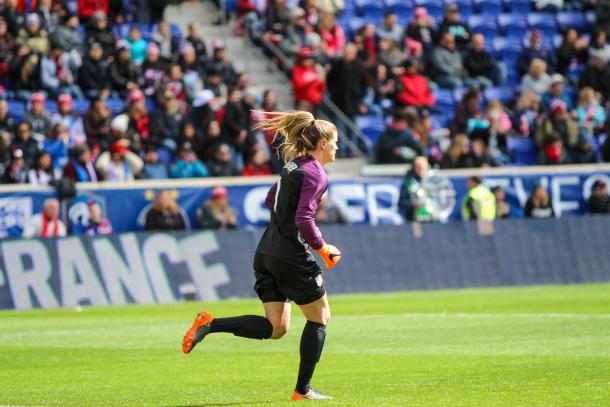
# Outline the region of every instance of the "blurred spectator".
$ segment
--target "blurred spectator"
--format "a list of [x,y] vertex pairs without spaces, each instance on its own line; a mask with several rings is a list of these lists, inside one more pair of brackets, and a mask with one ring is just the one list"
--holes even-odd
[[5,133],[0,134],[0,184],[2,181],[2,177],[6,169],[10,164],[12,157],[12,152],[10,146],[12,141],[10,133]]
[[434,81],[441,87],[452,89],[463,86],[466,73],[464,69],[462,55],[456,47],[455,37],[452,32],[444,32],[442,35],[438,45],[432,51],[430,57],[430,67]]
[[111,235],[113,232],[112,225],[109,219],[102,217],[102,211],[100,205],[97,201],[93,200],[89,200],[87,203],[89,211],[89,222],[87,226],[85,231],[85,235],[90,236],[104,236]]
[[555,56],[541,45],[541,32],[537,29],[531,29],[528,42],[528,46],[524,47],[518,56],[517,65],[519,76],[522,76],[530,70],[531,62],[535,59],[539,59],[545,62],[547,67],[552,68],[555,63]]
[[114,59],[110,66],[109,71],[110,76],[113,89],[119,93],[121,97],[125,97],[129,91],[136,89],[144,84],[144,80],[140,68],[131,61],[131,55],[129,46],[125,41],[120,41],[117,44],[117,51]]
[[2,178],[2,183],[7,184],[14,184],[21,183],[25,182],[26,176],[26,170],[23,151],[20,149],[13,149],[12,152],[12,156],[11,160],[9,164],[4,171]]
[[7,23],[4,18],[0,16],[0,78],[4,83],[4,79],[9,72],[9,64],[13,56],[13,49],[15,46],[15,40],[12,34],[8,31],[8,27]]
[[105,181],[118,182],[133,181],[143,168],[144,164],[141,158],[129,150],[129,141],[124,139],[116,141],[110,146],[109,150],[100,154],[96,162],[95,166],[102,176]]
[[50,39],[52,43],[56,43],[63,49],[69,52],[75,51],[81,54],[84,50],[84,38],[78,30],[80,23],[78,16],[74,15],[67,15],[63,24],[58,26],[55,31],[51,34]]
[[461,133],[467,131],[469,122],[472,119],[481,119],[483,115],[481,108],[481,100],[482,96],[480,90],[475,87],[467,90],[463,95],[461,101],[454,106],[454,117],[451,126],[451,130],[453,134]]
[[562,101],[557,100],[551,105],[551,110],[547,116],[543,118],[536,132],[536,141],[539,147],[548,146],[547,138],[552,137],[559,138],[568,151],[570,156],[570,160],[574,163],[581,163],[592,162],[594,159],[594,152],[593,147],[590,141],[580,136],[577,122],[570,117]]
[[207,167],[209,168],[210,176],[219,177],[239,176],[239,172],[235,166],[231,158],[230,147],[226,144],[223,143],[216,146],[211,159],[206,162]]
[[15,130],[15,121],[9,114],[7,101],[3,99],[0,99],[0,137],[5,137],[7,133],[11,137]]
[[205,76],[205,66],[197,58],[196,51],[194,47],[188,44],[181,48],[181,64],[183,88],[182,95],[170,88],[182,102],[185,100],[185,95],[188,100],[194,100],[200,90],[203,89],[203,79]]
[[168,190],[160,190],[157,194],[153,203],[146,215],[144,229],[148,231],[177,231],[186,230],[186,223],[181,209]]
[[464,66],[469,76],[479,87],[502,86],[506,79],[506,68],[503,63],[499,61],[495,61],[494,56],[485,50],[485,37],[481,34],[477,33],[472,36],[472,40],[470,48],[464,53]]
[[264,151],[259,149],[254,154],[249,164],[245,166],[243,170],[241,175],[246,176],[265,176],[272,175],[272,171],[268,161],[268,159]]
[[490,154],[488,150],[487,146],[485,142],[482,138],[477,137],[472,139],[471,146],[471,153],[474,167],[496,167],[500,165]]
[[197,210],[197,219],[199,226],[203,229],[234,229],[238,227],[236,211],[228,205],[228,192],[226,188],[222,187],[217,187],[212,190],[211,197],[204,205]]
[[565,90],[564,77],[560,74],[554,74],[550,76],[551,80],[550,90],[542,96],[542,106],[545,111],[549,111],[551,105],[554,100],[559,100],[565,103],[567,111],[572,111],[573,105],[572,100],[570,96]]
[[434,21],[431,16],[428,15],[426,8],[422,6],[415,7],[413,14],[413,18],[409,23],[407,27],[406,36],[410,39],[417,41],[427,50],[433,46],[434,36]]
[[591,141],[596,136],[604,131],[607,118],[605,109],[600,105],[598,97],[593,89],[589,87],[585,87],[580,90],[576,111],[576,116],[581,137],[583,137]]
[[556,72],[565,76],[569,75],[571,70],[573,70],[586,62],[588,55],[586,39],[579,35],[575,28],[569,28],[565,31],[562,43],[556,52],[556,57],[557,61],[556,68]]
[[185,40],[187,42],[194,48],[197,56],[200,62],[204,62],[208,56],[207,48],[201,36],[201,27],[200,23],[196,22],[191,22],[188,26],[188,34]]
[[32,93],[30,100],[30,108],[26,113],[24,117],[24,122],[28,123],[32,132],[37,135],[44,136],[50,128],[53,122],[51,115],[45,108],[45,97],[43,93],[39,92]]
[[413,161],[412,167],[408,170],[401,184],[399,200],[398,201],[398,208],[400,212],[407,221],[431,221],[433,217],[433,210],[428,203],[429,192],[424,188],[424,184],[429,176],[429,163],[425,156],[418,156]]
[[397,43],[387,38],[381,38],[378,42],[378,57],[379,63],[383,64],[391,68],[394,68],[399,66],[405,61],[407,54],[398,48]]
[[297,59],[292,71],[292,84],[295,107],[299,106],[304,102],[312,106],[315,112],[319,108],[326,86],[326,82],[324,69],[320,65],[316,65],[314,61],[312,52],[307,48],[303,48],[297,55]]
[[[362,103],[367,87],[367,81],[365,69],[357,59],[357,47],[352,43],[348,43],[345,48],[342,59],[333,64],[326,78],[330,94],[332,100],[347,117],[353,120],[360,111]],[[336,123],[340,126],[342,124]]]
[[168,68],[166,63],[160,59],[160,51],[156,43],[153,42],[148,44],[145,59],[141,67],[144,79],[143,91],[147,97],[153,96],[160,84],[164,82]]
[[85,98],[80,89],[75,83],[75,78],[73,72],[79,68],[82,62],[79,54],[67,54],[58,44],[53,44],[48,54],[42,58],[40,67],[41,73],[41,87],[55,99],[61,94],[66,93],[70,94],[79,99]]
[[233,89],[230,93],[229,99],[225,106],[224,116],[221,127],[221,132],[224,138],[230,143],[233,150],[238,154],[242,154],[247,150],[248,136],[248,129],[250,126],[250,119],[249,110],[242,100],[241,93],[238,89]]
[[158,26],[157,30],[152,34],[152,39],[158,46],[160,51],[160,55],[162,59],[166,62],[173,62],[179,50],[179,45],[176,39],[172,37],[170,24],[166,21],[161,21]]
[[494,195],[495,199],[496,207],[496,219],[505,219],[511,217],[511,209],[510,204],[506,202],[505,197],[505,193],[504,189],[500,186],[496,186],[491,190]]
[[468,193],[462,202],[462,219],[466,221],[475,220],[494,220],[496,217],[496,202],[494,194],[489,189],[483,185],[481,177],[476,176],[470,176],[467,181]]
[[142,37],[141,29],[137,26],[132,26],[129,31],[129,36],[124,40],[129,44],[131,55],[131,60],[140,66],[143,63],[146,57],[146,52],[148,45],[146,41]]
[[27,45],[18,43],[16,46],[16,51],[12,57],[9,66],[9,75],[13,89],[15,89],[17,98],[23,101],[29,101],[33,91],[40,89],[40,56],[32,51]]
[[606,102],[610,94],[610,67],[606,66],[602,59],[596,56],[594,56],[589,59],[589,63],[585,68],[579,78],[579,88],[590,87],[594,89],[594,90],[602,95],[602,101]]
[[428,106],[434,106],[436,102],[434,95],[429,85],[428,79],[424,76],[418,73],[417,64],[414,60],[408,59],[404,64],[405,71],[400,78],[400,86],[398,91],[396,94],[396,100],[400,105],[421,107]]
[[77,8],[79,16],[83,21],[86,21],[93,17],[94,19],[97,14],[108,15],[109,11],[109,4],[108,0],[77,0]]
[[44,141],[43,147],[43,151],[50,155],[55,173],[56,178],[61,178],[64,166],[68,163],[68,142],[69,136],[64,126],[60,123],[56,123],[52,127]]
[[44,55],[48,52],[49,48],[48,32],[41,27],[40,18],[38,14],[32,13],[27,16],[25,22],[25,26],[19,30],[17,41],[28,46],[29,49]]
[[62,124],[68,133],[68,147],[72,147],[76,145],[80,145],[87,142],[83,122],[80,116],[73,111],[73,98],[68,94],[61,94],[58,99],[58,112],[53,117],[53,122]]
[[150,118],[148,110],[145,103],[145,97],[142,91],[138,88],[134,88],[129,93],[127,99],[128,104],[126,112],[129,119],[128,130],[124,136],[130,140],[130,147],[133,151],[138,152],[143,148],[147,146],[151,143],[150,124]]
[[291,15],[290,11],[286,4],[285,0],[269,0],[265,12],[266,31],[273,35],[283,36],[285,34],[287,25],[289,23]]
[[606,32],[600,29],[596,29],[592,34],[588,52],[589,52],[589,57],[599,57],[606,65],[610,60],[610,45],[608,45],[607,40]]
[[329,12],[323,12],[320,17],[317,29],[322,41],[322,49],[326,57],[331,59],[337,57],[342,52],[346,42],[346,38],[343,30],[341,26],[337,24],[335,16]]
[[469,140],[467,136],[463,134],[458,134],[453,137],[451,144],[443,155],[441,164],[441,168],[447,169],[466,168],[474,167],[474,161],[471,153],[470,152]]
[[39,152],[39,143],[34,139],[31,127],[28,122],[22,122],[17,127],[15,137],[13,140],[13,149],[18,149],[22,151],[25,167],[32,167],[34,163],[35,159]]
[[551,85],[551,78],[546,71],[547,69],[547,64],[541,59],[536,58],[531,61],[528,73],[522,77],[521,84],[521,91],[532,91],[540,97],[547,93]]
[[53,2],[53,0],[38,0],[36,3],[36,12],[40,19],[40,24],[46,31],[50,33],[54,32],[60,21],[60,12],[65,12],[62,8],[63,6],[61,2]]
[[516,103],[513,121],[513,125],[517,130],[518,134],[526,137],[530,136],[530,132],[534,131],[539,121],[540,111],[540,98],[534,92],[528,91],[523,91]]
[[565,150],[564,145],[561,139],[555,135],[551,135],[546,137],[543,141],[543,143],[538,152],[537,161],[537,165],[558,165],[569,164],[571,161],[567,151]]
[[511,161],[510,153],[507,144],[508,135],[512,133],[512,123],[508,115],[504,110],[503,106],[500,101],[492,100],[487,104],[487,111],[485,115],[485,119],[489,124],[488,128],[473,132],[472,137],[474,138],[478,137],[482,139],[487,147],[491,156],[499,164],[509,164]]
[[171,147],[174,151],[176,148],[176,140],[179,136],[181,124],[184,118],[180,109],[179,103],[172,92],[166,90],[162,96],[160,108],[154,114],[150,128],[150,138],[153,145]]
[[22,13],[18,10],[17,5],[18,4],[17,0],[5,0],[4,3],[0,9],[0,12],[3,18],[7,23],[9,31],[14,37],[18,34],[19,29],[23,22],[24,17]]
[[204,165],[202,161],[198,159],[190,143],[185,143],[180,147],[177,160],[171,168],[170,175],[173,178],[191,178],[206,177],[209,175],[208,168]]
[[[107,22],[106,13],[98,11],[92,15],[91,19],[87,25],[87,43],[90,45],[94,43],[100,44],[103,50],[104,60],[114,55],[116,40],[115,36]],[[80,19],[84,19],[82,15]]]
[[226,59],[225,48],[224,42],[220,40],[216,40],[212,42],[213,53],[211,58],[206,65],[206,70],[213,70],[219,74],[225,84],[233,86],[237,75],[232,63]]
[[63,237],[67,235],[65,225],[59,218],[59,211],[60,207],[58,199],[48,198],[43,202],[43,209],[41,213],[32,216],[27,222],[24,229],[23,236],[25,238],[40,237],[44,238],[57,237]]
[[408,119],[409,115],[417,115],[417,112],[408,110],[407,108],[400,108],[395,112],[391,123],[380,136],[377,147],[377,162],[381,164],[387,164],[408,163],[412,162],[415,157],[423,154],[423,149],[420,143],[414,136],[408,125]]
[[83,61],[79,71],[78,78],[79,84],[85,96],[90,99],[94,99],[104,95],[108,96],[111,85],[108,74],[108,63],[103,58],[103,50],[101,44],[94,42],[89,45],[89,50]]
[[305,12],[301,7],[296,7],[289,10],[290,21],[287,27],[280,47],[286,56],[291,59],[295,57],[304,44],[304,39],[307,32],[307,21],[305,17]]
[[382,22],[381,26],[377,29],[376,34],[379,39],[384,39],[389,40],[396,44],[400,43],[403,39],[403,30],[397,22],[397,17],[395,13],[391,11],[387,11]]
[[596,180],[593,184],[591,188],[591,194],[588,200],[588,206],[590,214],[610,214],[610,195],[609,197],[607,186],[605,182],[601,180]]
[[470,30],[466,23],[462,22],[460,17],[458,5],[456,4],[450,3],[445,6],[444,18],[438,30],[441,40],[445,35],[447,33],[451,33],[454,37],[455,43],[460,50],[465,50],[470,42]]
[[83,122],[88,144],[103,151],[107,150],[112,142],[111,128],[112,114],[106,104],[105,98],[98,96],[91,103],[90,107],[85,114]]
[[532,192],[526,203],[524,211],[524,216],[527,218],[551,218],[555,217],[554,210],[548,195],[546,188],[541,185],[536,183]]
[[335,224],[344,225],[350,223],[347,217],[339,207],[333,203],[327,192],[321,198],[318,207],[317,211],[315,215],[315,220],[317,224],[327,224],[325,225]]
[[144,167],[143,171],[144,175],[147,179],[164,179],[169,178],[168,170],[166,164],[160,161],[157,151],[153,148],[149,148],[146,152],[144,159]]
[[55,180],[55,176],[53,167],[53,163],[51,157],[48,152],[41,151],[36,156],[34,164],[32,168],[28,170],[27,175],[26,182],[33,185],[48,185]]
[[70,159],[64,168],[63,173],[64,177],[70,179],[75,182],[97,182],[102,180],[102,178],[95,168],[89,148],[86,146],[76,146],[69,152]]
[[[179,135],[176,140],[177,144],[176,148],[185,144],[188,143],[196,154],[198,156],[204,157],[204,153],[203,136],[197,133],[195,128],[192,123],[186,121],[180,126]],[[210,122],[219,125],[216,121]],[[218,130],[219,134],[218,135],[220,139],[220,130]]]

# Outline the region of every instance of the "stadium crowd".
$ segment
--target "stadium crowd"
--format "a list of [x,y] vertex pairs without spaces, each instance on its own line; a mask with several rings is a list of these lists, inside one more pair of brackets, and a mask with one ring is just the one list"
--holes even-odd
[[610,48],[606,37],[609,27],[601,19],[596,29],[586,17],[594,15],[595,0],[579,1],[568,0],[504,2],[489,0],[429,1],[272,0],[266,2],[244,1],[237,2],[253,40],[274,44],[295,62],[292,74],[295,107],[318,111],[324,92],[328,91],[333,102],[376,143],[376,162],[381,163],[404,163],[423,153],[437,167],[450,168],[535,164],[545,165],[610,161],[610,141],[606,141],[610,87]]
[[[276,93],[271,89],[259,96],[247,74],[237,72],[226,56],[223,41],[214,39],[208,42],[200,35],[201,26],[195,22],[189,25],[187,35],[182,35],[179,28],[161,19],[165,2],[143,1],[134,12],[132,0],[80,0],[76,2],[41,0],[29,2],[31,9],[26,13],[24,3],[17,0],[0,0],[0,178],[2,183],[52,184],[64,178],[79,182],[112,181],[127,181],[139,178],[179,178],[248,175],[269,175],[280,166],[271,151],[271,135],[251,132],[251,123],[261,116],[250,109],[276,110]],[[150,21],[136,21],[146,7]]]

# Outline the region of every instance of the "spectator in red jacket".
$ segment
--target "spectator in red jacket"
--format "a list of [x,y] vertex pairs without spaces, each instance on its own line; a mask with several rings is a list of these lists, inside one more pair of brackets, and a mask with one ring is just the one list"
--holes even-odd
[[78,0],[77,4],[78,16],[82,21],[86,21],[90,19],[94,13],[98,11],[102,11],[107,16],[109,12],[108,0]]
[[320,106],[326,86],[326,82],[325,75],[321,66],[316,66],[314,62],[312,50],[304,47],[297,55],[297,60],[292,73],[293,96],[295,102],[295,106],[302,106],[304,102],[315,110]]
[[405,70],[400,79],[400,90],[396,95],[396,101],[401,105],[421,107],[424,106],[435,106],[435,98],[429,86],[428,79],[424,76],[418,73],[416,62],[410,59],[404,63]]

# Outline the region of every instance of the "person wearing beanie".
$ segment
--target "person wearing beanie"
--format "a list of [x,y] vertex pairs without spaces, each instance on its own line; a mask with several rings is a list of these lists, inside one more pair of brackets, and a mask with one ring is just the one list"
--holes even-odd
[[95,168],[93,162],[90,151],[87,145],[81,145],[70,150],[70,159],[64,168],[63,173],[64,177],[72,180],[75,182],[97,182],[102,180],[100,175]]

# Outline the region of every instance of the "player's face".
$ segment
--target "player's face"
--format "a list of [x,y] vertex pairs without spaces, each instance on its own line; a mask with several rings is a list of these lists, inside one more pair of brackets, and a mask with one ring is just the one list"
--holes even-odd
[[335,160],[336,152],[338,149],[337,140],[337,136],[336,134],[326,141],[324,149],[324,153],[325,161],[328,162],[334,162]]

